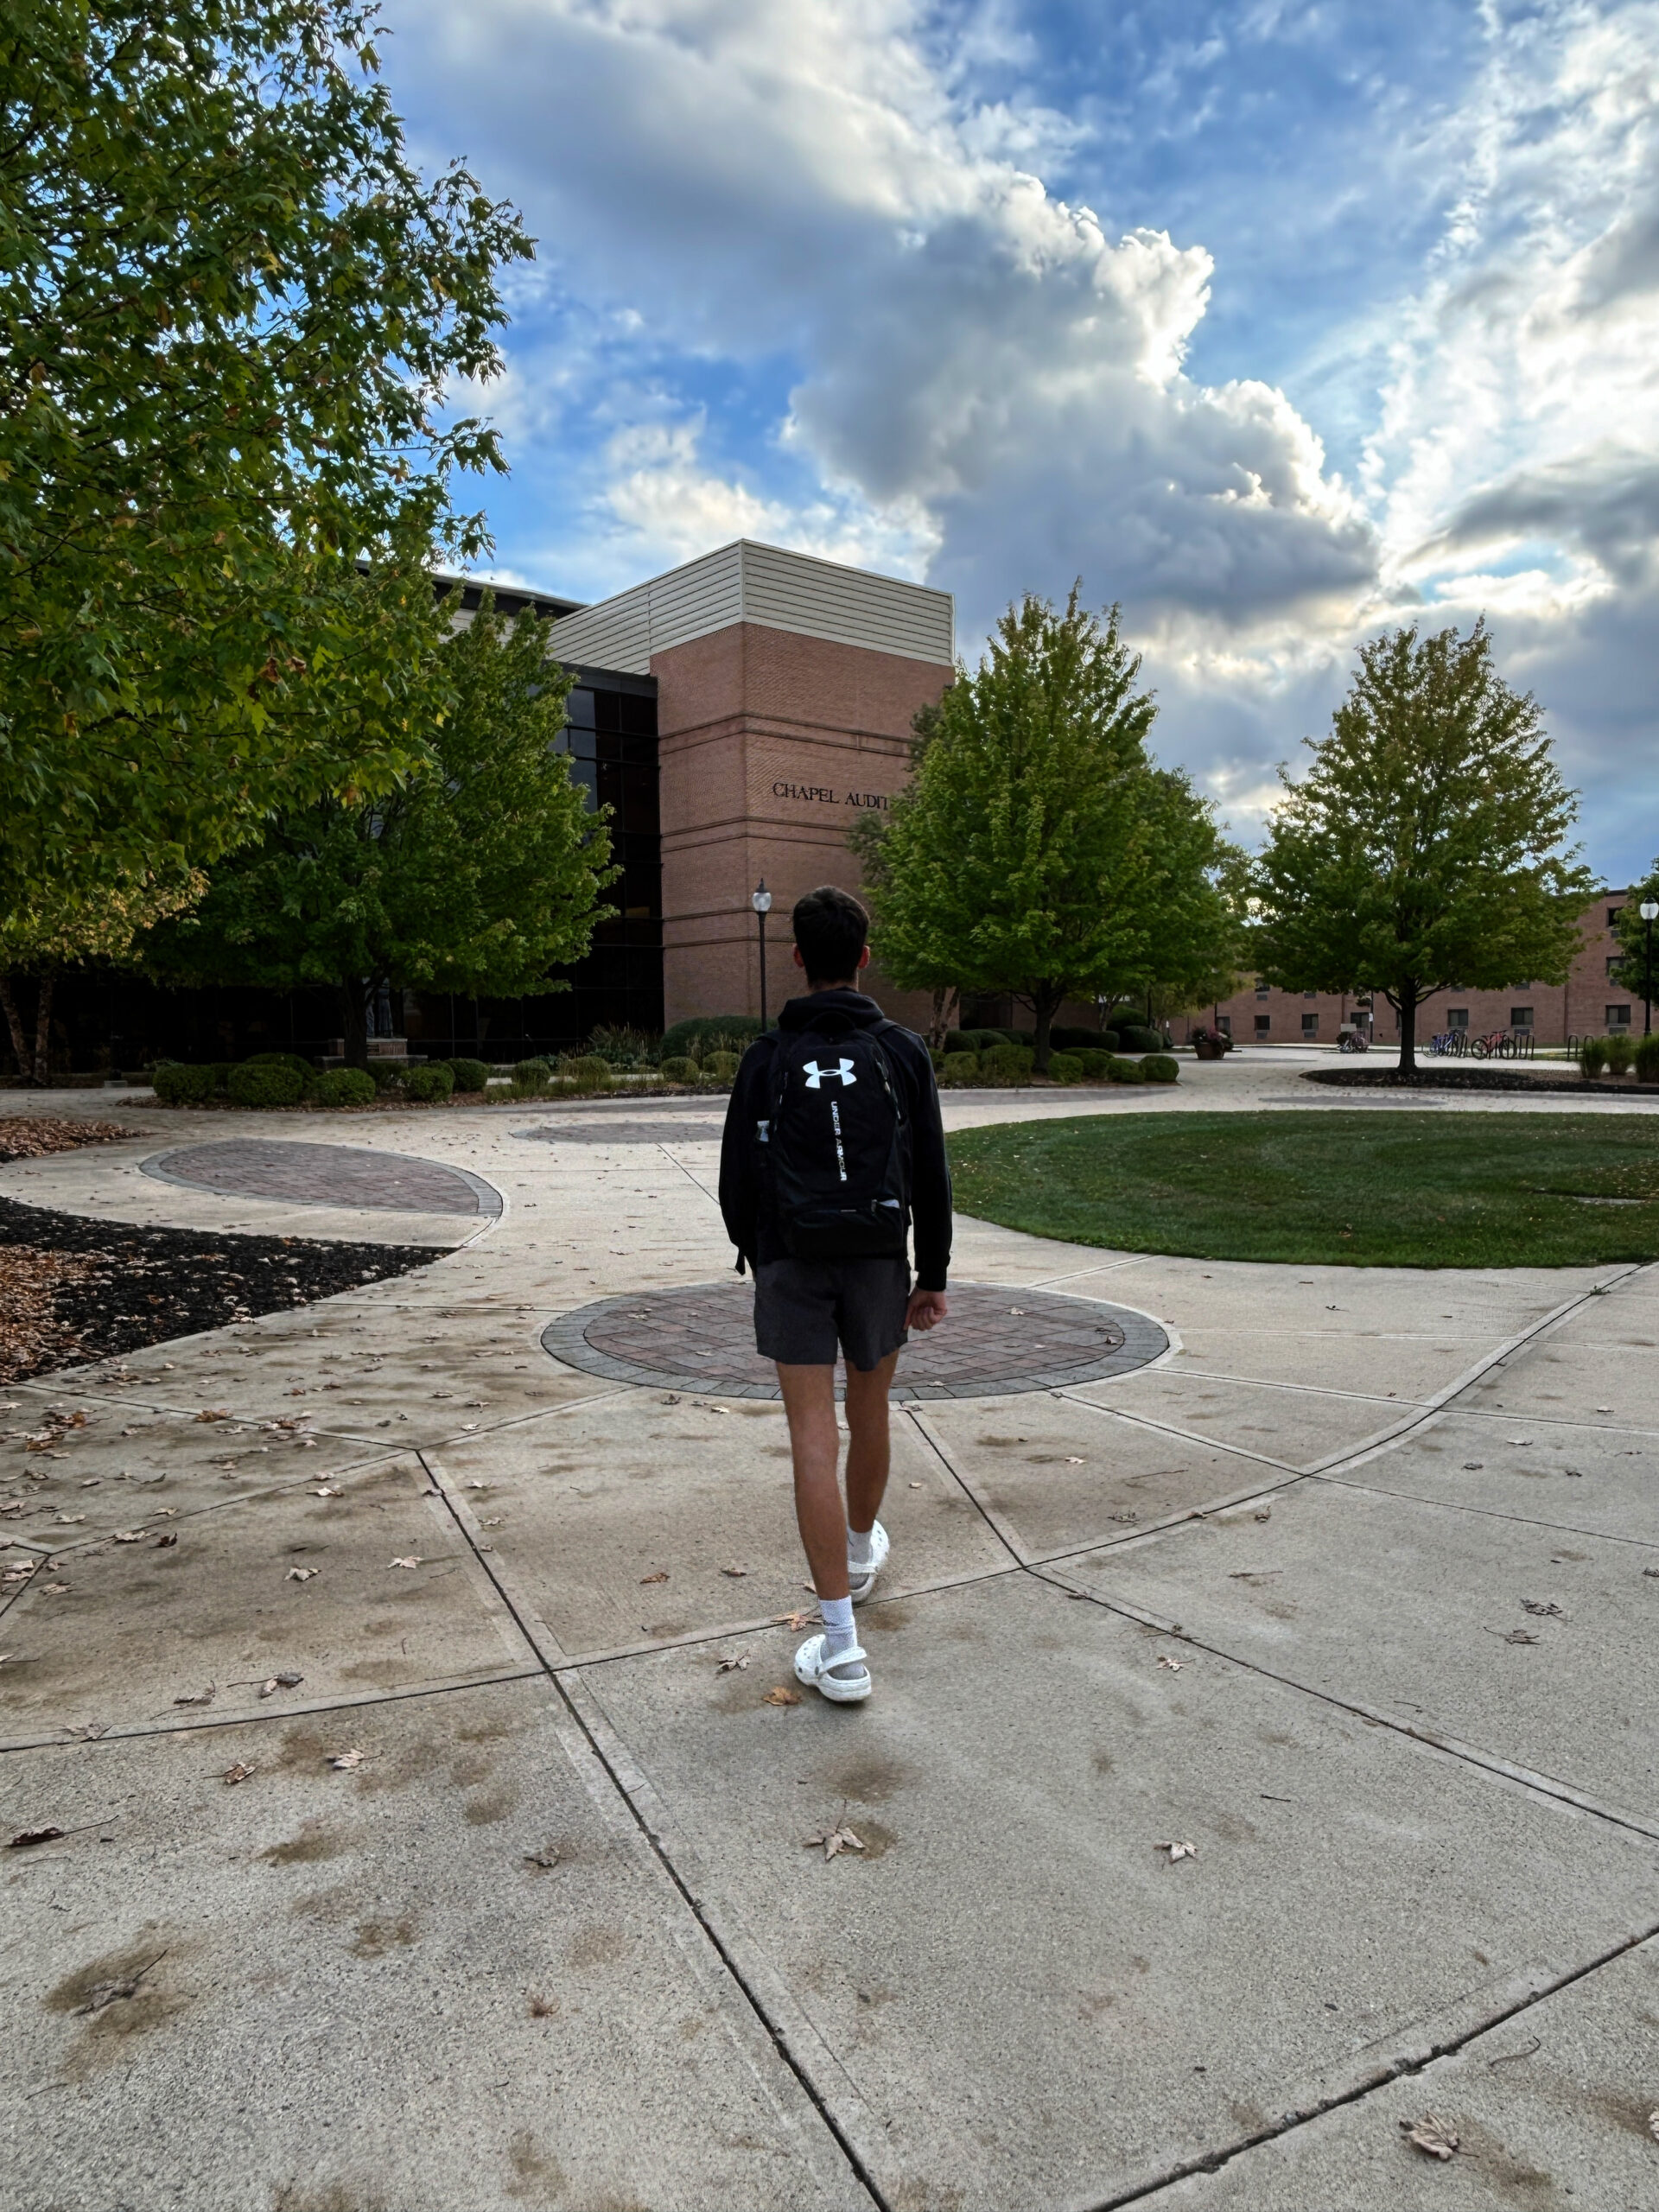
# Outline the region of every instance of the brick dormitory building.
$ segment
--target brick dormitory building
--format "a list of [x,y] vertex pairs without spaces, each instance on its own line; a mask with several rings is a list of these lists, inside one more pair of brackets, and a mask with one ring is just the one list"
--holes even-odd
[[[887,808],[908,776],[912,716],[950,683],[955,656],[954,601],[947,593],[743,539],[591,606],[515,588],[493,588],[499,610],[546,617],[550,649],[576,677],[563,741],[576,778],[612,810],[613,853],[623,873],[607,896],[616,910],[559,991],[503,1001],[411,990],[379,1006],[378,1027],[428,1056],[474,1051],[497,1061],[576,1043],[601,1021],[654,1032],[688,1014],[758,1014],[761,1000],[760,940],[750,895],[762,878],[773,895],[767,1000],[773,1012],[792,987],[787,912],[799,893],[826,879],[857,885],[846,832],[867,810]],[[330,990],[159,989],[139,980],[80,976],[60,987],[54,1058],[64,1066],[133,1068],[162,1053],[194,1059],[232,1058],[264,1048],[327,1051],[340,1027],[337,998]],[[1631,996],[1605,984],[1609,893],[1587,918],[1586,944],[1567,988],[1527,983],[1505,993],[1440,994],[1422,1013],[1419,1035],[1464,1021],[1474,1031],[1529,1026],[1541,1043],[1611,1026]],[[1217,1014],[1241,1042],[1333,1041],[1353,1001],[1249,989],[1173,1025],[1178,1039]],[[899,1018],[924,1022],[926,1000],[892,991],[876,974],[871,988]],[[461,621],[478,606],[484,587],[461,578],[436,580]],[[1390,1041],[1392,1014],[1379,1005],[1378,1042]],[[984,1003],[979,1018],[1009,1020]]]

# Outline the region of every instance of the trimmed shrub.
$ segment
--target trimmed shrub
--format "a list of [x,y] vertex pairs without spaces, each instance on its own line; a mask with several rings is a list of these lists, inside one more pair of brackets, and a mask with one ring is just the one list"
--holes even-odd
[[554,1073],[555,1061],[547,1056],[534,1056],[518,1062],[512,1071],[515,1077],[524,1077],[527,1079],[544,1078]]
[[941,1087],[969,1087],[979,1081],[980,1061],[978,1054],[970,1051],[948,1051],[943,1055],[938,1077]]
[[378,1095],[373,1081],[364,1071],[350,1067],[342,1067],[324,1071],[317,1079],[314,1093],[315,1103],[321,1107],[333,1109],[360,1106],[372,1103]]
[[1638,1080],[1644,1083],[1659,1082],[1659,1035],[1649,1035],[1640,1039],[1634,1047],[1634,1067]]
[[1582,1073],[1586,1078],[1600,1077],[1608,1065],[1607,1039],[1592,1037],[1585,1039],[1580,1046],[1579,1057]]
[[1139,1064],[1143,1079],[1150,1082],[1173,1083],[1179,1079],[1179,1065],[1173,1057],[1160,1053],[1147,1055]]
[[964,1052],[980,1053],[1016,1042],[1013,1033],[996,1029],[979,1028],[967,1031],[957,1030],[947,1032],[944,1046],[946,1054]]
[[732,1082],[736,1077],[740,1064],[739,1055],[730,1051],[716,1051],[706,1054],[701,1064],[701,1072],[703,1079],[726,1084]]
[[227,1082],[228,1096],[238,1106],[255,1109],[271,1108],[299,1103],[307,1088],[303,1078],[294,1065],[283,1063],[283,1056],[273,1056],[268,1060],[245,1063],[233,1068]]
[[591,1093],[608,1090],[614,1086],[615,1077],[610,1064],[601,1057],[593,1054],[562,1057],[558,1072],[575,1090]]
[[1115,1057],[1109,1070],[1109,1080],[1115,1083],[1139,1083],[1147,1080],[1141,1061]]
[[378,1091],[388,1092],[400,1087],[408,1071],[407,1063],[396,1061],[384,1057],[378,1057],[369,1059],[367,1071]]
[[1057,1025],[1051,1027],[1050,1038],[1052,1048],[1066,1051],[1083,1051],[1105,1048],[1105,1039],[1098,1028],[1086,1028],[1077,1025]]
[[1615,1076],[1622,1076],[1630,1072],[1634,1063],[1635,1052],[1634,1040],[1628,1035],[1616,1033],[1609,1036],[1606,1041],[1608,1071]]
[[237,1063],[230,1060],[208,1064],[208,1071],[213,1078],[214,1090],[221,1095],[226,1091],[230,1074]]
[[468,1058],[454,1058],[448,1064],[454,1075],[455,1090],[459,1092],[480,1092],[486,1090],[490,1077],[490,1066],[480,1060]]
[[1063,1050],[1051,1052],[1048,1073],[1056,1083],[1068,1085],[1081,1083],[1085,1072],[1082,1055]]
[[671,1027],[661,1039],[660,1052],[662,1057],[691,1057],[702,1059],[702,1046],[710,1040],[721,1040],[711,1046],[715,1051],[729,1050],[734,1044],[741,1046],[761,1033],[758,1016],[732,1014],[728,1015],[688,1018]]
[[1082,1066],[1084,1080],[1096,1081],[1109,1078],[1114,1056],[1110,1052],[1103,1049],[1090,1049],[1078,1052],[1076,1055]]
[[454,1071],[447,1064],[435,1063],[409,1067],[404,1076],[403,1087],[409,1096],[422,1103],[434,1103],[450,1097],[454,1089]]
[[1138,1053],[1161,1052],[1164,1041],[1160,1031],[1145,1026],[1130,1025],[1121,1027],[1118,1032],[1122,1049],[1126,1052]]
[[657,1065],[659,1046],[653,1033],[626,1026],[596,1026],[588,1042],[587,1053],[602,1058],[614,1069],[638,1069]]
[[[308,1095],[315,1084],[318,1071],[310,1061],[297,1054],[278,1052],[251,1055],[239,1065],[246,1066],[265,1067],[276,1066],[290,1069],[297,1074],[302,1083],[302,1096]],[[228,1089],[229,1071],[228,1065],[226,1081]]]
[[177,1063],[162,1063],[156,1068],[152,1083],[157,1098],[168,1105],[200,1104],[213,1097],[217,1088],[213,1067],[206,1065],[188,1065]]
[[696,1080],[698,1071],[696,1063],[687,1057],[677,1055],[665,1058],[659,1064],[659,1071],[664,1080],[677,1084],[690,1084]]
[[1033,1064],[1033,1054],[1021,1047],[1004,1042],[980,1055],[979,1065],[982,1077],[988,1083],[997,1085],[1020,1085],[1029,1081]]

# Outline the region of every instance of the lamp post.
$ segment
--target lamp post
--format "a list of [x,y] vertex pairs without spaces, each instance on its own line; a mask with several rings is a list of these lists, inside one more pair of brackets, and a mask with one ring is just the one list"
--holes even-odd
[[1651,1035],[1651,1023],[1653,986],[1653,926],[1656,918],[1659,918],[1659,901],[1649,896],[1643,900],[1637,909],[1644,925],[1644,1035]]
[[758,919],[761,1028],[764,1033],[767,1026],[767,1008],[766,941],[766,918],[772,903],[772,895],[767,889],[763,877],[752,894],[750,902]]

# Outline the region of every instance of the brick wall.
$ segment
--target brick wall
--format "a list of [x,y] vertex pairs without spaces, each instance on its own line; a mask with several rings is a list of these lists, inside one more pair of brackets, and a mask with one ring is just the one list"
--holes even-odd
[[[652,657],[658,693],[665,1016],[760,1011],[760,962],[750,893],[763,875],[776,900],[768,925],[768,1001],[773,1013],[799,980],[791,958],[788,910],[804,892],[828,880],[857,890],[858,871],[844,840],[866,806],[889,799],[907,778],[910,725],[918,707],[939,696],[950,672],[939,665],[741,623]],[[893,994],[876,979],[874,992],[898,1019],[925,1022],[926,998]]]
[[[1429,1037],[1452,1027],[1453,1010],[1465,1014],[1470,1033],[1478,1034],[1518,1027],[1512,1018],[1522,1008],[1530,1008],[1534,1039],[1541,1045],[1562,1045],[1572,1036],[1605,1033],[1608,1007],[1629,1006],[1632,1030],[1642,1028],[1643,1008],[1640,995],[1607,982],[1606,966],[1618,950],[1608,918],[1629,894],[1614,889],[1601,893],[1580,918],[1581,944],[1566,985],[1525,982],[1498,990],[1451,989],[1437,992],[1418,1009],[1416,1033],[1420,1047]],[[1334,1042],[1343,1022],[1353,1018],[1358,1001],[1351,995],[1308,995],[1273,989],[1264,995],[1249,987],[1220,1003],[1219,1010],[1238,1043]],[[1393,1009],[1378,996],[1374,1033],[1381,1045],[1398,1039],[1399,1022]],[[1211,1019],[1211,1009],[1199,1007],[1173,1026],[1179,1039]],[[1313,1017],[1314,1027],[1305,1032],[1304,1017]],[[1266,1032],[1256,1027],[1265,1016]]]

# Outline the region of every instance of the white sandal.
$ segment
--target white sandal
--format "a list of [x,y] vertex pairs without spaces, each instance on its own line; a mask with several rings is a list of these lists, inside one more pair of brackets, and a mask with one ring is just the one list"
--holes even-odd
[[878,1519],[874,1522],[870,1533],[871,1554],[868,1565],[861,1569],[849,1566],[849,1594],[855,1605],[864,1602],[872,1593],[877,1578],[887,1564],[890,1555],[891,1545],[887,1533]]
[[[868,1654],[856,1643],[830,1657],[825,1653],[825,1636],[822,1632],[805,1640],[795,1653],[794,1673],[802,1684],[817,1688],[826,1699],[835,1702],[861,1702],[871,1694],[873,1684],[866,1662]],[[831,1670],[856,1666],[857,1673],[842,1676]]]

